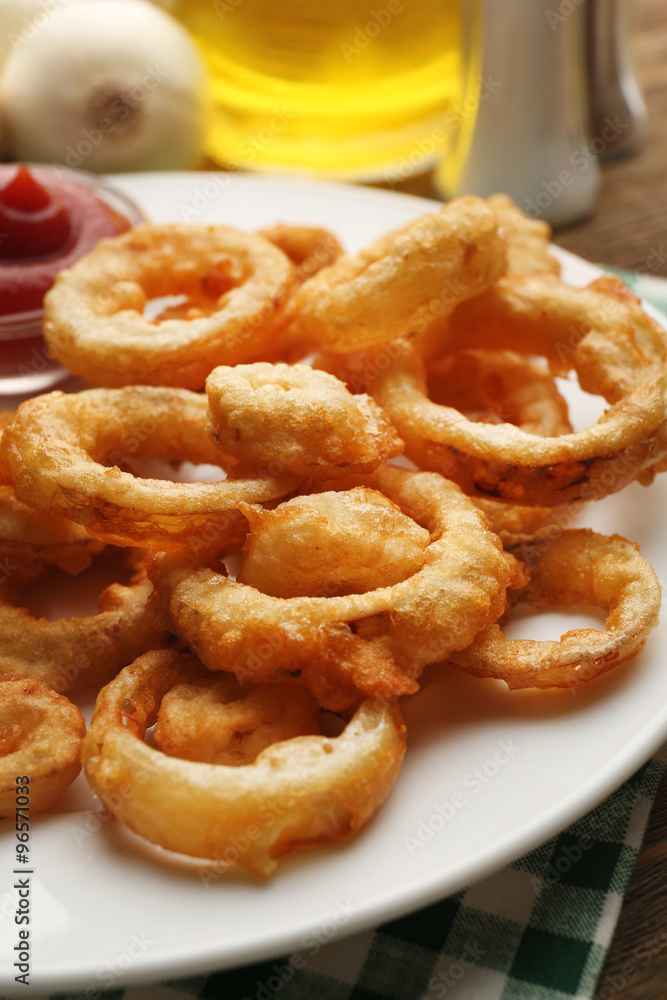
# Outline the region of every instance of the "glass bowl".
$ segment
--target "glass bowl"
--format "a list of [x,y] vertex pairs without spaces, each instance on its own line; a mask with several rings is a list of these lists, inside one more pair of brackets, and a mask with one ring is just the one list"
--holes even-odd
[[[42,307],[28,311],[14,313],[0,317],[0,395],[22,395],[43,391],[57,384],[69,374],[51,355],[50,349],[44,340],[42,331],[43,311]],[[40,164],[16,164],[17,168],[24,165],[40,179],[45,179],[50,172],[55,179],[86,187],[115,214],[126,220],[131,228],[138,224],[148,221],[144,212],[133,200],[107,180],[88,172]],[[74,261],[68,258],[68,265]]]

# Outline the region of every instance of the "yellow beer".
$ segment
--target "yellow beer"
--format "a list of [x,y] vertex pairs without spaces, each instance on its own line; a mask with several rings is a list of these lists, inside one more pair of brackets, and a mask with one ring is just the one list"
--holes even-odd
[[391,179],[392,171],[406,174],[429,168],[441,154],[453,155],[452,145],[471,82],[471,12],[476,0],[327,0],[178,0],[170,6],[197,39],[211,71],[214,107],[208,141],[208,154],[220,163],[260,170],[286,170],[334,177],[364,179]]

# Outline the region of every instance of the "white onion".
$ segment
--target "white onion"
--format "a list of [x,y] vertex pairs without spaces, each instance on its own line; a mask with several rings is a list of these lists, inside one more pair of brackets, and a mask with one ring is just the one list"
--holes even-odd
[[15,48],[20,46],[34,34],[37,29],[50,18],[52,14],[72,0],[0,0],[0,67]]
[[15,47],[5,62],[0,81],[0,95],[6,128],[15,157],[22,160],[55,162],[94,171],[109,171],[187,168],[196,165],[201,154],[206,114],[206,76],[199,53],[182,25],[147,0],[72,0],[64,6],[60,5],[25,42]]

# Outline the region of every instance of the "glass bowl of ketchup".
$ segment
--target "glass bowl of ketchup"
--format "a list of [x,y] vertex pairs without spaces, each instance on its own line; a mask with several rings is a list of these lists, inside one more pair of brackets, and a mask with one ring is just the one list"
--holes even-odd
[[68,374],[52,357],[42,335],[43,298],[60,270],[70,266],[103,238],[117,235],[146,220],[138,206],[122,192],[96,175],[64,168],[35,164],[0,164],[0,394],[20,394],[41,391],[54,385]]

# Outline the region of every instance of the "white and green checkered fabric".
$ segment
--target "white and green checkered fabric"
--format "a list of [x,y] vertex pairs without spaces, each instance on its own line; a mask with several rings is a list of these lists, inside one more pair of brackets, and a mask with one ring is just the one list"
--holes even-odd
[[[95,992],[93,1000],[303,1000],[563,1000],[590,1000],[605,985],[598,980],[637,856],[654,796],[667,769],[667,746],[600,806],[538,849],[482,881],[420,911],[368,931],[320,947],[312,942],[298,951],[243,968],[149,986]],[[90,1000],[84,989],[59,995],[57,1000]]]

